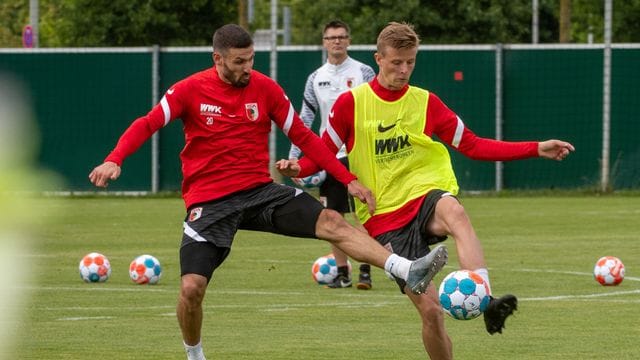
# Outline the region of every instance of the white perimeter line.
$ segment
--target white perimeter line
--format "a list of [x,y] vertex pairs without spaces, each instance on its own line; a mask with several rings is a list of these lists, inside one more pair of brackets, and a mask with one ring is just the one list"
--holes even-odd
[[95,316],[93,317],[70,317],[60,318],[57,320],[62,321],[74,321],[93,320],[97,320],[112,319],[116,317],[110,316]]
[[535,301],[558,300],[562,300],[585,299],[589,299],[603,297],[615,296],[619,295],[640,294],[640,289],[638,290],[622,291],[612,292],[597,294],[573,295],[552,296],[548,297],[524,298],[518,300],[524,301]]
[[[593,273],[580,272],[570,271],[548,270],[532,269],[528,269],[524,268],[526,269],[522,269],[512,270],[515,271],[528,272],[547,273],[566,274],[571,275],[586,276],[593,277]],[[640,281],[640,278],[636,277],[632,277],[626,276],[625,275],[624,280],[635,281]]]

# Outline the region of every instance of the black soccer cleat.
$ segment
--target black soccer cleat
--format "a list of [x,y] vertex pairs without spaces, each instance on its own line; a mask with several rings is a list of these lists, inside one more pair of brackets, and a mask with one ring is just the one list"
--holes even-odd
[[324,287],[337,289],[338,288],[345,288],[352,287],[352,281],[347,276],[341,275],[339,275],[335,277],[334,281],[326,285]]
[[502,329],[505,328],[505,319],[517,310],[517,304],[518,302],[516,296],[508,294],[498,298],[491,297],[489,304],[484,313],[484,318],[486,329],[491,335],[498,333],[502,333]]
[[357,289],[364,290],[368,290],[372,288],[372,284],[371,277],[369,273],[368,273],[363,272],[359,274],[359,279],[356,285]]

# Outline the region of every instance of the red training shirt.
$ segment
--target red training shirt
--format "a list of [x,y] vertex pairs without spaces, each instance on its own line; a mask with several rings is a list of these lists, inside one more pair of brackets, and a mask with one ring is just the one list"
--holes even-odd
[[269,135],[272,121],[317,164],[325,169],[345,185],[357,178],[344,168],[318,137],[302,123],[281,87],[273,80],[260,72],[252,71],[249,83],[246,87],[235,87],[223,81],[214,67],[194,74],[174,84],[165,94],[159,103],[146,115],[135,120],[120,138],[115,148],[105,160],[121,165],[125,158],[133,153],[157,131],[174,119],[182,118],[186,145],[180,153],[183,174],[182,193],[187,208],[194,204],[218,199],[230,194],[272,182],[269,170]]

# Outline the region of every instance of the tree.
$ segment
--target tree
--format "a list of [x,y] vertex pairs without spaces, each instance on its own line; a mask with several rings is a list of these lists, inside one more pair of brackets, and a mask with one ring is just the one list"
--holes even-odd
[[612,28],[614,42],[620,42],[635,43],[640,42],[640,16],[640,0],[628,0],[626,1],[616,1],[613,5],[612,18],[613,16],[613,30]]
[[0,24],[4,24],[0,28],[0,47],[22,47],[22,40],[21,36],[23,27],[29,23],[28,2],[25,7],[25,1],[2,1],[0,4]]
[[[40,0],[40,9],[39,38],[41,47],[114,46],[146,46],[154,44],[165,46],[210,45],[213,31],[223,24],[237,21],[237,5],[235,0],[197,0],[183,1],[161,0],[115,0],[105,1],[83,0]],[[5,0],[0,8],[0,22],[12,24],[7,31],[0,32],[0,46],[20,46],[22,26],[28,22],[28,1],[16,0]]]
[[[235,1],[205,0],[175,1],[169,0],[152,0],[146,1],[114,0],[98,2],[91,0],[64,0],[60,10],[68,15],[54,20],[57,40],[55,45],[64,46],[144,46],[155,44],[166,46],[175,45],[210,45],[214,29],[228,22],[235,22],[237,18]],[[53,39],[55,34],[50,34]]]
[[[529,43],[531,39],[531,2],[502,0],[407,0],[403,1],[391,0],[278,0],[279,9],[288,5],[292,12],[292,43],[297,45],[320,44],[320,33],[324,24],[333,19],[341,19],[351,25],[354,44],[374,44],[378,33],[390,21],[405,21],[413,24],[422,38],[422,44],[466,44]],[[210,45],[213,30],[226,23],[239,23],[238,15],[245,0],[193,0],[185,1],[163,0],[40,0],[39,43],[41,47],[112,46],[148,46],[155,43],[164,46],[185,46]],[[571,35],[568,42],[587,42],[591,33],[595,42],[602,42],[604,9],[602,0],[571,0]],[[29,2],[24,0],[1,0],[0,8],[0,47],[22,47],[21,31],[29,20]],[[613,42],[640,42],[640,0],[615,1],[613,9]],[[559,0],[539,0],[539,43],[557,43],[559,38]],[[254,1],[255,20],[250,26],[251,31],[270,28],[270,0]]]
[[[329,0],[316,0],[312,2],[301,0],[282,0],[278,3],[283,6],[291,6],[293,15],[293,44],[320,44],[320,33],[324,24],[333,19],[341,19],[351,25],[353,44],[374,44],[380,30],[390,21],[403,21],[411,23],[422,37],[422,44],[463,44],[506,43],[528,43],[531,37],[531,4],[504,0],[434,0],[427,2],[416,0],[399,1],[391,0],[352,0],[340,2]],[[548,21],[549,17],[557,17],[546,3],[553,4],[553,0],[545,0],[541,6],[541,24],[556,24],[558,20]],[[540,31],[541,42],[557,42],[557,25],[553,29]],[[260,8],[257,12],[260,16],[254,27],[268,28],[268,9]]]

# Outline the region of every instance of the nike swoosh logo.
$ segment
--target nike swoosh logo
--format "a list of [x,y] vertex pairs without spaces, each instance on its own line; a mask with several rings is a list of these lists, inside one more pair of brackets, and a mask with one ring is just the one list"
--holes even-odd
[[390,130],[396,126],[396,124],[395,124],[385,127],[384,127],[381,122],[378,126],[378,131],[381,132],[385,132],[389,130]]
[[170,95],[173,94],[174,90],[175,89],[170,89],[168,91],[167,89],[167,93]]
[[329,114],[329,117],[332,118],[333,118],[334,114],[333,110],[331,110]]

